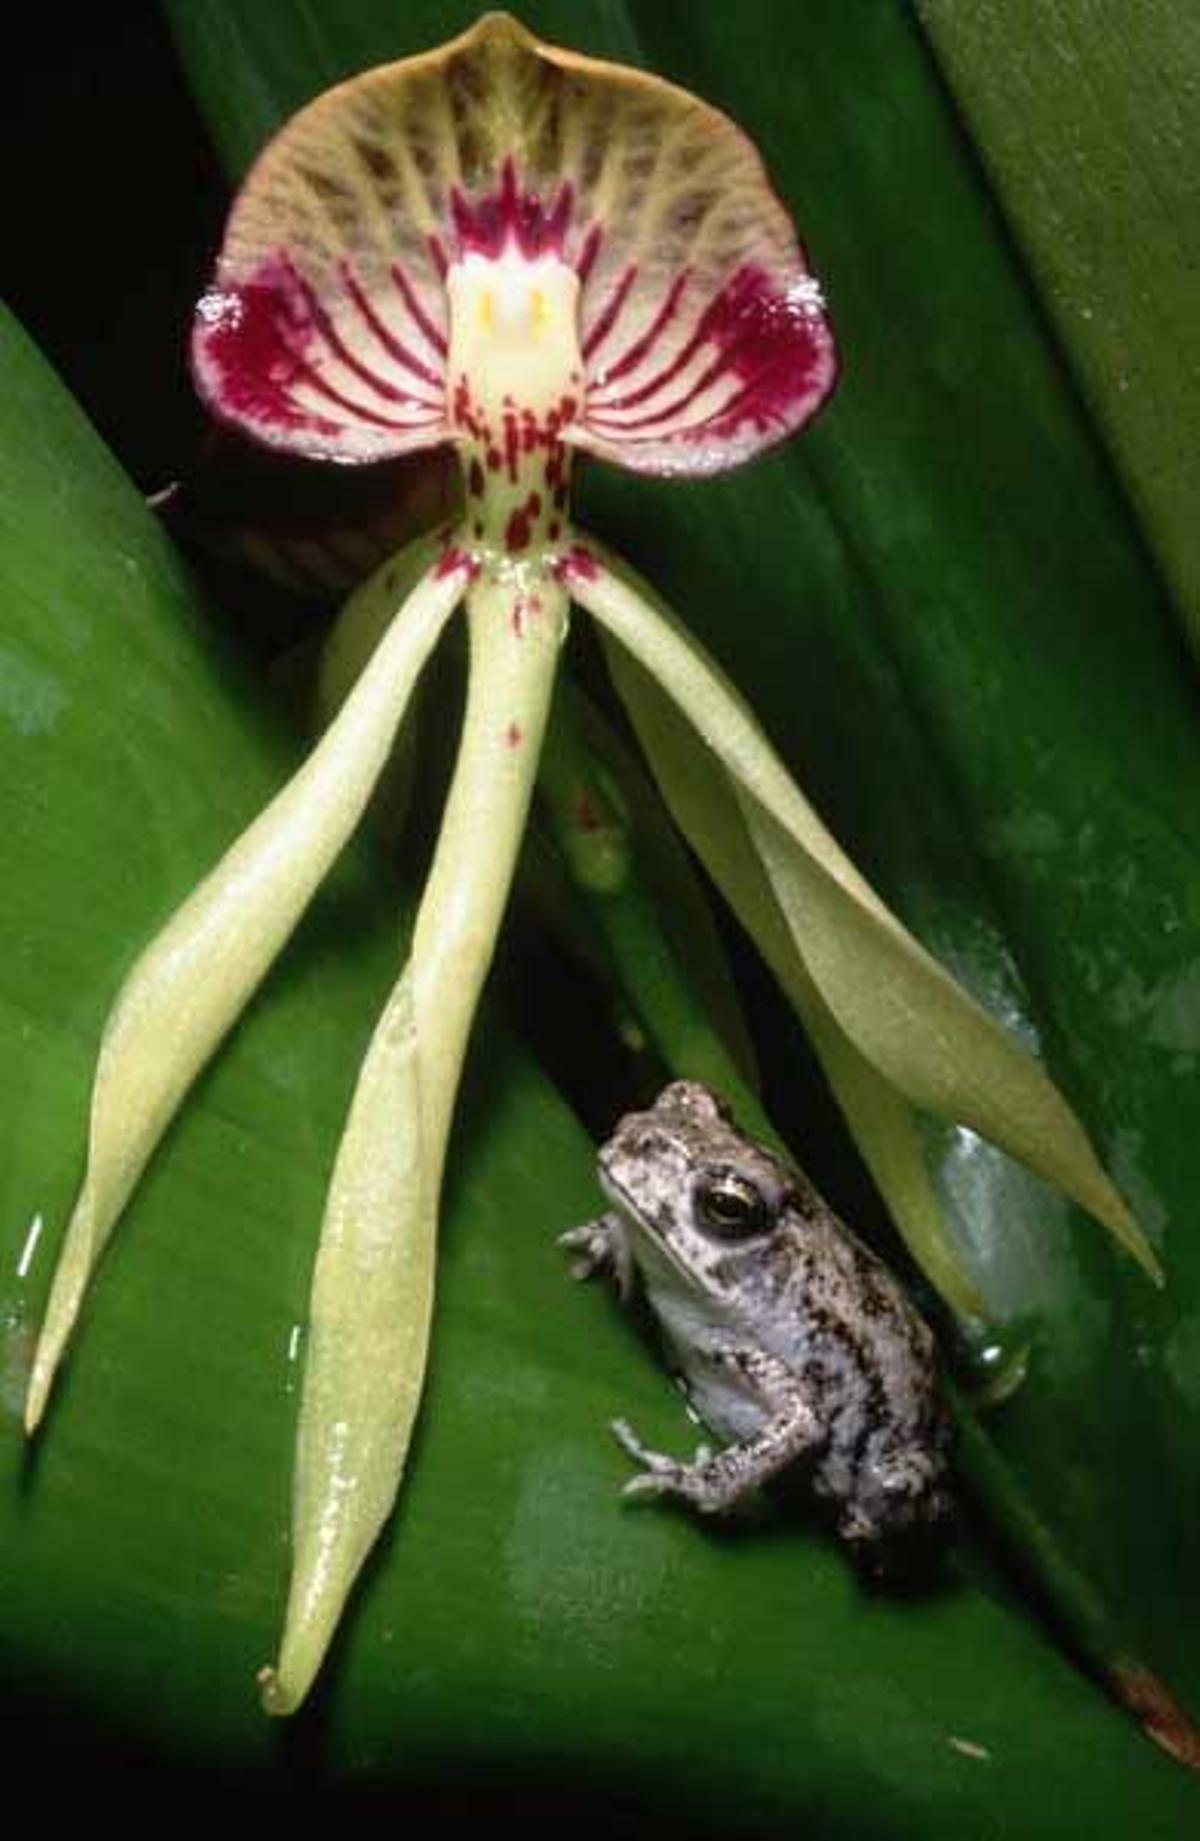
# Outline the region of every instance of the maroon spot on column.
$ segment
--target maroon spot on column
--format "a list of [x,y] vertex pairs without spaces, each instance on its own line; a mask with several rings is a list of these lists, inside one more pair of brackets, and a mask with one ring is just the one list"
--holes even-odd
[[469,466],[467,483],[469,493],[476,497],[483,496],[485,482],[484,471],[478,458],[472,458]]
[[505,529],[505,546],[509,553],[517,553],[528,547],[532,538],[532,525],[541,510],[542,502],[538,493],[531,493],[525,502],[510,513]]
[[503,419],[504,458],[510,480],[515,484],[518,474],[518,463],[520,448],[519,428],[515,412],[506,409]]
[[503,458],[499,450],[493,446],[488,449],[486,455],[486,465],[489,471],[496,472],[500,470]]
[[508,747],[514,749],[521,744],[523,737],[521,726],[515,722],[510,722],[506,732],[506,743]]

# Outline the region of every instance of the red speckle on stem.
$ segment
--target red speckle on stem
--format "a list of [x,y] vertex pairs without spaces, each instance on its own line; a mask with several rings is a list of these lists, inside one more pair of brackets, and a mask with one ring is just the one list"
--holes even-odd
[[506,550],[511,554],[516,554],[527,548],[532,540],[532,525],[542,509],[542,501],[539,494],[531,493],[525,502],[511,512],[506,524],[504,539]]
[[593,555],[583,546],[575,544],[551,566],[557,579],[564,582],[577,581],[594,581],[599,578],[600,567]]
[[506,743],[509,748],[514,749],[521,745],[523,738],[523,733],[520,725],[515,722],[510,722],[506,731]]

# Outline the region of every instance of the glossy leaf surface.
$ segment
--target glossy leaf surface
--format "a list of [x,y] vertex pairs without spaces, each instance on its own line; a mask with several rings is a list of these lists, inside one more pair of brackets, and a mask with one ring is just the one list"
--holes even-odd
[[[1200,1259],[1189,1225],[1200,1153],[1195,1132],[1198,748],[1194,706],[1145,542],[1045,329],[1040,300],[1005,235],[913,21],[897,10],[819,0],[799,16],[757,0],[734,11],[668,4],[527,9],[531,29],[602,54],[639,58],[718,103],[752,131],[827,287],[847,371],[834,403],[804,440],[732,478],[686,489],[632,483],[596,470],[583,513],[669,596],[747,694],[850,852],[924,940],[1044,1054],[1163,1255],[1171,1280],[1163,1298],[1087,1238],[1087,1225],[965,1133],[937,1139],[939,1177],[995,1319],[1031,1348],[1029,1382],[993,1421],[998,1439],[1061,1538],[1122,1606],[1130,1639],[1194,1705],[1200,1693],[1200,1652],[1178,1605],[1194,1602],[1200,1349],[1195,1335]],[[393,54],[391,9],[231,5],[176,7],[176,30],[232,171],[303,99],[339,77]],[[406,36],[429,44],[466,23],[468,9],[431,3],[406,9]]]
[[1195,242],[1200,203],[1200,14],[1171,0],[1133,0],[1116,10],[1092,0],[1047,8],[1033,0],[985,0],[967,7],[950,0],[920,0],[917,10],[991,178],[1001,207],[1030,264],[1070,365],[1143,521],[1194,647],[1200,640],[1200,529],[1196,517],[1196,456],[1200,443],[1200,364],[1195,350],[1200,298]]
[[[6,702],[4,985],[4,1421],[0,1593],[10,1720],[125,1742],[141,1773],[168,1759],[252,1770],[251,1783],[345,1780],[406,1785],[407,1798],[482,1781],[554,1817],[553,1785],[588,1781],[596,1809],[640,1796],[650,1811],[669,1773],[673,1820],[699,1823],[702,1804],[724,1833],[772,1811],[830,1834],[894,1833],[984,1831],[996,1800],[1069,1768],[1079,1835],[1129,1799],[1169,1830],[1194,1804],[1194,1787],[1046,1646],[1022,1610],[962,1576],[926,1608],[864,1602],[836,1553],[801,1527],[768,1531],[757,1545],[711,1538],[676,1517],[622,1513],[614,1494],[624,1468],[602,1425],[617,1402],[665,1437],[681,1430],[671,1397],[613,1315],[566,1281],[552,1233],[594,1205],[590,1150],[529,1063],[494,1035],[478,1055],[451,1181],[439,1338],[414,1487],[337,1653],[331,1690],[286,1747],[256,1706],[251,1677],[276,1625],[282,1582],[295,1350],[324,1179],[358,1056],[394,956],[392,898],[355,864],[319,904],[155,1161],[101,1282],[33,1460],[21,1457],[19,1391],[49,1248],[74,1184],[95,1035],[132,943],[281,773],[288,754],[202,634],[191,588],[147,514],[28,343],[6,322],[0,356],[9,416],[0,450]],[[664,1722],[664,1657],[678,1709]]]
[[[409,1786],[484,1771],[492,1794],[517,1771],[585,1783],[596,1807],[606,1784],[665,1798],[674,1819],[701,1797],[727,1834],[742,1799],[821,1834],[1092,1833],[1127,1819],[1145,1833],[1189,1833],[1195,1789],[1046,1648],[1023,1608],[962,1591],[914,1616],[910,1607],[863,1608],[834,1556],[799,1533],[758,1543],[712,1541],[666,1518],[620,1516],[606,1496],[622,1474],[598,1427],[617,1406],[668,1442],[682,1426],[659,1378],[591,1297],[564,1293],[546,1235],[595,1199],[580,1138],[521,1062],[494,1050],[485,1133],[475,1104],[447,1247],[441,1337],[419,1481],[339,1659],[339,1687],[302,1742],[360,1773],[409,1763]],[[243,1061],[243,1113],[275,1144],[281,1116],[269,1070],[297,1066],[298,1029],[281,1026],[262,1067],[247,1064],[257,1012],[210,1084],[214,1103],[168,1145],[153,1202],[163,1233],[131,1236],[108,1277],[108,1323],[92,1322],[32,1485],[5,1500],[5,1638],[11,1668],[77,1706],[222,1761],[263,1756],[269,1741],[239,1669],[254,1666],[277,1611],[291,1413],[277,1351],[305,1297],[310,1250],[277,1233],[276,1193],[306,1187],[313,1223],[339,1119],[330,1054],[356,1001],[364,1035],[391,956],[381,949],[375,991],[361,992],[341,925],[316,930],[313,967],[285,969],[271,1002],[333,980],[338,1014],[311,1063],[325,1098],[253,1187],[266,1211],[247,1262],[247,1229],[220,1207],[222,1173],[237,1163],[239,1198],[256,1154],[232,1145],[221,1086]],[[685,505],[673,492],[611,496],[606,531],[622,523],[665,588],[707,618],[707,634],[806,764],[848,842],[873,841],[874,869],[936,945],[955,944],[993,993],[1003,964],[938,775],[926,775],[888,651],[842,616],[859,606],[864,578],[787,460]],[[81,1017],[72,1045],[33,1064],[6,1049],[6,1078],[36,1116],[5,1168],[62,1211],[72,1183],[96,1027],[144,916],[131,911],[146,827],[129,823],[107,758],[122,729],[121,685],[164,698],[158,729],[181,747],[192,671],[123,640],[124,580],[106,576],[112,671],[80,666],[102,745],[60,783],[34,768],[13,788],[12,871],[17,1046],[41,1039],[28,967],[74,922],[75,949],[59,956]],[[222,109],[246,109],[247,145],[314,88],[395,49],[395,10],[189,6],[178,17],[215,45]],[[773,137],[772,164],[794,128],[794,98],[778,97],[778,48],[755,51],[764,9],[741,10],[729,25],[655,8],[647,55]],[[805,44],[828,102],[883,138],[879,167],[930,101],[924,69],[894,22],[858,34],[856,92],[816,34],[814,6]],[[1091,1319],[1052,1366],[1056,1412],[1101,1376],[1095,1424],[1136,1451],[1145,1388],[1120,1412],[1127,1372],[1094,1354],[1121,1314],[1104,1299],[1110,1263],[1101,1259]],[[70,437],[33,483],[50,504],[66,479],[100,464],[35,367],[36,426],[46,444]],[[995,1285],[1011,1300],[1031,1273],[1055,1302],[1077,1245],[1058,1224],[1051,1257],[1024,1241],[1024,1265],[982,1248]],[[531,8],[534,28],[622,57],[637,54],[623,15]],[[220,846],[203,812],[235,725],[212,696],[195,702],[206,740],[192,812],[200,854]],[[131,865],[108,927],[79,912],[78,841],[97,824],[94,863]],[[808,608],[800,645],[783,634],[793,599],[776,570],[780,506],[792,541],[805,537]],[[1144,1053],[1103,1112],[1155,1120],[1155,1158],[1171,1147],[1173,1123],[1143,1091]],[[28,536],[31,438],[4,470],[5,546]],[[1174,751],[1191,800],[1176,692],[1143,654],[1140,684],[1165,688],[1166,728],[1151,747],[1161,769]],[[48,598],[99,604],[57,541],[40,546]],[[89,549],[112,560],[129,494],[105,475]],[[410,7],[404,29],[432,41],[466,22],[465,10]],[[1066,1062],[1069,1004],[1056,1059],[1077,1098],[1108,1044]],[[820,235],[849,252],[857,235],[831,187]],[[67,813],[48,860],[31,822],[48,803]],[[283,760],[259,764],[233,825],[274,785]],[[1165,1194],[1183,1195],[1190,1147],[1184,1138],[1159,1179]],[[776,615],[756,633],[740,615],[721,641],[722,607],[735,601]],[[40,624],[12,653],[43,668],[56,643]],[[107,954],[85,1017],[80,967],[94,940]],[[1142,1460],[1138,1479],[1166,1499],[1171,1468]],[[972,1216],[1007,1191],[984,1166]],[[163,893],[163,909],[195,876],[191,852]],[[38,1008],[54,1021],[59,987],[47,974]],[[70,619],[59,629],[65,672],[79,641]],[[196,1200],[165,1189],[173,1156]],[[172,837],[183,833],[184,775],[172,802]],[[938,160],[960,152],[936,126],[928,131]],[[53,1196],[40,1188],[50,1154],[62,1164]],[[739,59],[705,33],[737,30]],[[362,1037],[342,1048],[346,1091]],[[148,1430],[136,1446],[125,1439],[131,1411]],[[1167,1455],[1186,1478],[1184,1433]],[[921,824],[902,824],[901,783]],[[866,299],[854,335],[870,350]],[[1031,913],[1003,882],[1009,914]],[[664,1720],[664,1673],[679,1689]],[[809,239],[814,212],[796,191]],[[776,522],[758,522],[761,492]]]

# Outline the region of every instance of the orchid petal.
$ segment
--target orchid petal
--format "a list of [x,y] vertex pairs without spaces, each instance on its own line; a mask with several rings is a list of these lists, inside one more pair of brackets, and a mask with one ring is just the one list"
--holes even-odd
[[272,445],[315,456],[361,462],[451,440],[455,421],[447,363],[451,345],[447,276],[468,259],[560,262],[577,275],[584,389],[575,395],[563,439],[636,471],[702,475],[731,466],[800,427],[827,396],[836,378],[836,354],[818,290],[752,143],[719,111],[656,77],[539,43],[512,18],[492,13],[459,38],[431,52],[367,72],[319,97],[287,124],[258,160],[231,214],[213,286],[199,305],[193,347],[196,380],[214,412]]
[[[339,717],[297,773],[185,902],[134,965],[107,1021],[93,1090],[87,1172],[65,1237],[35,1357],[26,1406],[27,1427],[37,1425],[93,1270],[140,1174],[186,1092],[276,957],[357,822],[388,754],[413,683],[466,584],[462,569],[429,562],[431,546],[423,545],[425,572],[395,617]],[[386,599],[394,593],[392,572],[385,567],[360,592],[364,600]]]
[[975,1128],[1087,1208],[1157,1280],[1162,1277],[1156,1257],[1100,1164],[1077,1118],[1044,1070],[912,937],[845,856],[794,783],[739,695],[648,587],[592,540],[564,568],[572,594],[673,698],[733,780],[749,836],[808,973],[835,1022],[861,1056],[916,1107]]

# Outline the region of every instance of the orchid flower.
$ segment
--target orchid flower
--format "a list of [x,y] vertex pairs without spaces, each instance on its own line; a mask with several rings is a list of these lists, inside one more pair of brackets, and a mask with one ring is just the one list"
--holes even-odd
[[219,417],[278,450],[349,464],[453,444],[461,460],[466,504],[460,522],[406,548],[353,596],[344,620],[381,634],[351,691],[303,766],[143,952],[118,996],[103,1037],[93,1094],[87,1171],[61,1253],[29,1387],[27,1423],[36,1427],[96,1261],[172,1114],[266,972],[365,810],[422,669],[456,609],[466,610],[469,684],[454,778],[407,959],[367,1049],[331,1180],[313,1286],[296,1461],[292,1581],[279,1662],[261,1675],[267,1708],[290,1712],[312,1684],[354,1580],[395,1500],[423,1381],[432,1307],[438,1194],[460,1070],[521,843],[571,602],[600,623],[618,686],[667,802],[801,1010],[884,1193],[917,1237],[930,1201],[916,1143],[916,1112],[929,1111],[982,1132],[1083,1203],[1154,1273],[1154,1258],[1068,1106],[1042,1069],[913,939],[839,849],[718,667],[621,559],[571,524],[569,478],[578,450],[642,474],[683,478],[734,467],[800,428],[833,391],[838,362],[823,299],[751,141],[722,114],[663,80],[538,43],[512,18],[491,14],[446,47],[359,75],[306,106],[265,149],[233,207],[213,284],[197,307],[192,356],[201,393]]

